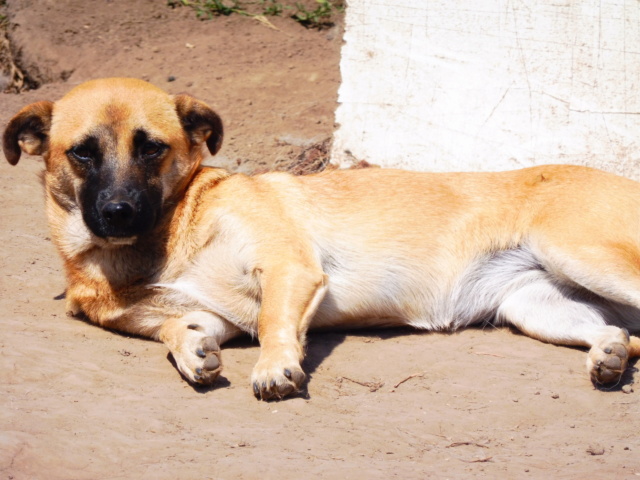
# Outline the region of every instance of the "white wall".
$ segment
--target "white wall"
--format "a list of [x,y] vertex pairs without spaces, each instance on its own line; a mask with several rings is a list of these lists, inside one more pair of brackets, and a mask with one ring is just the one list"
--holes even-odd
[[510,169],[544,163],[586,164],[640,179],[640,4],[639,0],[348,0],[341,64],[342,78],[332,159],[345,167],[355,158],[383,166],[436,171]]

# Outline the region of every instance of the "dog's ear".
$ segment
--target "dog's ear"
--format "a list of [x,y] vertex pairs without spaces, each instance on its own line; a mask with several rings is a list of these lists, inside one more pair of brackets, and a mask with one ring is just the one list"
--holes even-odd
[[13,165],[17,164],[20,158],[22,152],[33,155],[42,155],[47,151],[49,138],[49,133],[54,102],[46,101],[41,101],[27,106],[22,109],[11,119],[4,132],[3,137],[3,150],[8,162]]
[[208,149],[212,155],[216,154],[219,150],[222,144],[223,134],[223,126],[220,118],[209,106],[202,102],[187,94],[180,94],[175,96],[176,110],[181,122],[183,128],[189,136],[192,146],[200,145],[206,141]]

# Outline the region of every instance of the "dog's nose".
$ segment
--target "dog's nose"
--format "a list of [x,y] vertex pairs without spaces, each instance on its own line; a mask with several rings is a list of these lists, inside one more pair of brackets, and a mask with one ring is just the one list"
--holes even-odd
[[129,202],[123,201],[110,201],[102,209],[103,218],[113,227],[127,227],[131,225],[134,218],[134,208]]

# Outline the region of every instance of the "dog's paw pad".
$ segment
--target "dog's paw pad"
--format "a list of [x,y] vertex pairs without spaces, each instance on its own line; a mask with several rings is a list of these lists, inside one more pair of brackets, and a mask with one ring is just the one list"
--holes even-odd
[[597,385],[602,385],[611,384],[619,381],[627,366],[628,358],[628,352],[626,346],[620,343],[612,343],[601,348],[597,347],[593,347],[589,353],[589,367],[591,380]]
[[298,369],[292,370],[285,368],[283,372],[286,378],[292,381],[296,385],[300,385],[305,381],[306,376],[302,370]]

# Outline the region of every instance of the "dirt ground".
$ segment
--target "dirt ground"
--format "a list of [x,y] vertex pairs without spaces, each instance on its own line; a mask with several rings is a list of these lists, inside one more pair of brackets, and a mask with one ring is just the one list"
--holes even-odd
[[[246,338],[224,348],[225,372],[214,389],[194,389],[181,378],[161,344],[115,334],[64,315],[62,267],[48,236],[39,175],[43,163],[27,156],[16,168],[0,162],[0,423],[0,479],[44,479],[461,478],[635,478],[640,477],[639,392],[594,390],[585,372],[585,351],[543,344],[508,330],[469,330],[454,334],[421,334],[406,330],[311,334],[305,368],[309,376],[306,395],[280,402],[258,402],[249,387],[249,377],[259,346]],[[23,67],[41,87],[21,94],[0,94],[0,121],[3,125],[20,107],[39,99],[56,99],[81,81],[104,76],[142,77],[172,92],[188,91],[215,107],[224,119],[227,133],[224,147],[212,163],[243,171],[288,167],[306,147],[331,137],[339,80],[340,18],[336,27],[320,31],[307,30],[285,17],[272,20],[278,31],[247,17],[234,16],[199,22],[189,8],[170,9],[164,0],[106,0],[98,3],[75,0],[8,0],[9,37]],[[623,382],[631,387],[640,374],[631,366]]]

